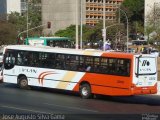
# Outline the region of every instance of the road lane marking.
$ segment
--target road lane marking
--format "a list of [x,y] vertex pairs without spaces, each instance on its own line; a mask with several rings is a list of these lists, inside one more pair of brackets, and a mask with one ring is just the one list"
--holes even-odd
[[51,114],[53,113],[49,113],[41,111],[40,111],[29,109],[20,108],[12,106],[10,106],[0,105],[0,107],[6,108],[19,110],[32,112],[44,114]]
[[98,113],[98,111],[94,110],[85,109],[81,108],[71,107],[59,105],[52,104],[48,103],[44,103],[45,105],[54,106],[60,107],[63,108],[72,109],[84,111],[94,112]]

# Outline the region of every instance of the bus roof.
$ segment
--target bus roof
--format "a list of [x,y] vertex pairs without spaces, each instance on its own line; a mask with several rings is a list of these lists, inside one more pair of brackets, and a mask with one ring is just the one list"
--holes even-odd
[[30,51],[34,51],[45,52],[49,52],[53,53],[51,52],[59,53],[70,54],[83,55],[98,56],[103,56],[108,57],[106,56],[113,57],[128,58],[133,57],[134,54],[132,53],[116,52],[103,51],[99,50],[79,50],[67,48],[59,48],[55,47],[43,46],[37,46],[21,45],[10,45],[5,48],[10,49],[21,50]]

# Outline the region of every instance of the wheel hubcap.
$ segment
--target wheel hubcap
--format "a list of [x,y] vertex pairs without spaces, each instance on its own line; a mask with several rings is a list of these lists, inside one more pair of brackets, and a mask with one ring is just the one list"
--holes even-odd
[[21,81],[21,86],[26,86],[27,84],[28,83],[24,80]]
[[85,97],[86,96],[88,95],[88,91],[86,87],[83,87],[82,89],[82,93]]

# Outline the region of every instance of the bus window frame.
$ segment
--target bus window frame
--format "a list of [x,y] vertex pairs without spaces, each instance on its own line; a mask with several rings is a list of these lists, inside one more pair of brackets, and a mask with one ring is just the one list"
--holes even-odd
[[[84,55],[68,54],[58,53],[44,52],[32,51],[18,50],[14,50],[17,56],[16,55],[15,61],[16,59],[15,65],[19,65],[17,64],[18,54],[20,52],[28,52],[28,54],[38,55],[37,56],[39,57],[34,61],[38,61],[39,62],[35,63],[39,65],[32,64],[34,65],[28,64],[30,65],[23,64],[18,66],[23,66],[36,67],[52,69],[66,70],[70,71],[85,72],[99,74],[103,74],[112,75],[121,76],[130,77],[131,71],[130,73],[131,65],[131,59],[127,58],[122,58],[110,57],[92,56]],[[108,68],[109,66],[109,65],[113,67],[112,65],[118,65],[117,61],[120,60],[128,60],[129,62],[129,68],[126,69],[129,69],[129,73],[125,75],[118,73],[116,68],[115,70],[117,72],[106,71],[105,72],[105,67]],[[62,64],[61,66],[56,68],[56,58],[57,54],[59,56],[63,56],[64,58],[59,61],[62,61],[63,66]],[[43,63],[44,61],[48,61],[47,58],[50,55],[55,58],[50,65],[46,65],[46,67]],[[85,68],[85,69],[81,70],[78,69],[78,66],[82,65],[80,64],[83,63]],[[92,66],[90,71],[85,71],[88,65]],[[46,54],[45,59],[41,59],[44,57],[39,55],[41,54]],[[100,67],[102,69],[98,71],[97,71],[96,65]],[[113,63],[109,63],[109,60],[113,61],[111,62]],[[75,59],[71,60],[72,56]],[[65,67],[68,65],[70,65],[70,67]],[[75,64],[74,66],[72,65],[71,64],[71,63]],[[70,61],[66,59],[70,58]],[[105,61],[106,59],[106,63],[101,61]],[[98,62],[96,61],[94,60],[98,60]],[[112,62],[115,61],[114,63]],[[48,63],[50,62],[45,62]],[[52,67],[51,65],[52,63]]]

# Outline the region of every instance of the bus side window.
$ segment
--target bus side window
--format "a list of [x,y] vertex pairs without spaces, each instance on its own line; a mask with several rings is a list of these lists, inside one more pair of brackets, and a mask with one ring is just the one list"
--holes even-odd
[[13,51],[11,51],[7,50],[9,51],[5,54],[5,59],[4,68],[6,69],[10,69],[14,67],[15,63],[15,54],[11,52]]
[[54,63],[55,59],[54,54],[48,54],[48,55],[45,61],[45,66],[48,68],[54,68],[55,64]]
[[127,76],[131,75],[130,74],[130,60],[125,60],[125,61],[124,64],[125,62],[124,68],[126,77]]
[[130,61],[127,59],[118,59],[117,66],[117,74],[116,72],[117,75],[128,76],[129,75]]
[[16,61],[17,65],[23,65],[23,53],[22,52],[18,52],[17,57],[17,63]]
[[76,61],[76,56],[75,55],[71,55],[70,58],[70,70],[76,71],[77,69],[78,71],[78,65],[79,67],[77,60]]
[[58,69],[65,69],[65,63],[64,65],[65,59],[65,58],[64,54],[56,54],[55,59],[55,68]]
[[30,66],[31,57],[29,53],[26,53],[24,60],[24,65]]

